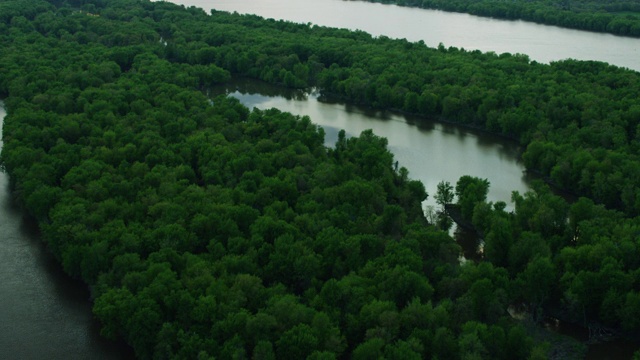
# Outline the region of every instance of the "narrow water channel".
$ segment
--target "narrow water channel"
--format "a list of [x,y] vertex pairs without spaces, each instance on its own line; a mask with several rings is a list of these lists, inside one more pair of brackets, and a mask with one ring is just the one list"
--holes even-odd
[[[314,91],[293,90],[250,79],[237,79],[228,84],[212,90],[212,95],[227,94],[238,99],[247,107],[262,109],[276,108],[297,115],[310,117],[311,121],[321,126],[325,132],[325,146],[334,147],[340,130],[344,129],[347,136],[358,136],[363,130],[372,129],[375,134],[387,138],[388,146],[398,164],[409,170],[409,178],[422,181],[429,196],[423,204],[426,212],[438,209],[434,197],[439,181],[447,181],[454,186],[462,175],[469,175],[487,179],[490,183],[488,202],[504,201],[507,205],[507,210],[514,210],[510,201],[513,190],[523,193],[529,190],[528,182],[531,180],[519,158],[520,148],[514,141],[480,131],[418,117],[352,105],[321,97]],[[451,233],[462,248],[461,260],[481,260],[481,245],[476,233],[454,226]]]
[[424,205],[436,206],[433,196],[440,181],[447,181],[454,185],[462,175],[469,175],[488,179],[490,183],[489,202],[504,201],[510,210],[511,191],[526,192],[529,188],[528,183],[530,179],[525,173],[525,169],[519,158],[520,147],[513,141],[484,132],[422,118],[385,111],[379,111],[318,97],[318,93],[287,89],[254,80],[243,79],[235,81],[223,87],[211,90],[215,93],[226,93],[238,99],[247,107],[262,109],[275,108],[301,116],[307,115],[326,131],[325,143],[332,147],[337,139],[338,130],[344,129],[348,136],[358,136],[363,130],[372,129],[375,134],[388,138],[388,147],[398,162],[409,170],[409,176],[422,182],[430,195]]
[[[121,343],[107,341],[99,335],[99,326],[92,316],[88,289],[83,284],[72,280],[66,275],[40,239],[36,224],[25,218],[22,210],[18,208],[12,200],[10,193],[8,176],[0,170],[0,280],[0,354],[0,359],[6,360],[45,359],[49,360],[88,359],[105,360],[134,358],[130,348]],[[5,115],[4,104],[0,102],[0,128]]]

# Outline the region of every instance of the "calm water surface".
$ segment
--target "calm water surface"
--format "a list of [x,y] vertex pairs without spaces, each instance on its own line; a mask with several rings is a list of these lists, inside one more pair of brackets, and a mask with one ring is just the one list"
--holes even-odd
[[388,138],[388,147],[400,165],[408,168],[410,178],[421,180],[430,195],[425,205],[436,205],[433,196],[436,192],[437,183],[444,180],[454,185],[461,176],[470,175],[488,179],[490,183],[489,201],[503,201],[510,205],[511,192],[515,190],[523,193],[529,189],[523,165],[519,160],[519,147],[513,142],[490,134],[432,121],[422,118],[375,110],[320,98],[316,92],[308,93],[290,90],[251,80],[240,80],[226,87],[224,91],[237,98],[247,107],[262,109],[275,108],[298,115],[308,115],[314,123],[323,127],[326,133],[325,140],[327,145],[331,146],[336,142],[339,129],[344,129],[348,136],[357,136],[364,130],[371,129],[378,135]]
[[[91,359],[104,360],[133,358],[131,350],[122,344],[107,341],[99,336],[99,327],[92,317],[88,291],[82,284],[71,280],[63,273],[60,266],[46,249],[40,238],[35,225],[24,218],[21,209],[17,208],[11,199],[7,175],[0,171],[0,280],[0,353],[0,359],[6,360],[45,359]],[[6,113],[0,101],[0,132],[3,119]]]
[[207,10],[214,9],[232,12],[257,14],[263,17],[302,23],[311,23],[324,26],[363,30],[375,36],[383,35],[394,38],[405,38],[410,41],[422,40],[431,47],[436,47],[441,42],[447,47],[451,46],[473,50],[527,54],[533,60],[546,63],[569,58],[581,60],[596,60],[640,71],[640,39],[583,31],[567,29],[521,21],[502,20],[480,17],[464,14],[370,3],[359,1],[327,0],[173,0],[173,2],[187,6],[195,6]]

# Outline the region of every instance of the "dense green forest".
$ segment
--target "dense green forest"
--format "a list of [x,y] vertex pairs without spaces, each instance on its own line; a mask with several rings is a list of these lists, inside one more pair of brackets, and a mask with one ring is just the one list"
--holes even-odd
[[474,15],[504,19],[532,21],[538,23],[582,30],[609,33],[619,35],[636,37],[640,36],[640,3],[636,0],[609,0],[605,1],[591,0],[563,0],[559,1],[543,0],[516,0],[512,1],[490,0],[363,0],[365,1],[441,10],[466,13]]
[[[40,224],[44,240],[69,275],[83,280],[90,286],[103,336],[125,339],[141,359],[185,358],[436,359],[536,359],[557,356],[557,349],[538,338],[529,326],[551,312],[573,322],[628,335],[640,330],[640,181],[638,159],[640,112],[640,74],[597,62],[563,61],[544,66],[519,55],[471,52],[373,36],[362,33],[182,7],[170,3],[128,0],[76,0],[72,1],[11,0],[0,2],[0,92],[7,110],[3,131],[2,167],[11,175],[13,195]],[[486,203],[489,182],[467,175],[454,184],[441,183],[433,197],[442,205],[451,204],[484,235],[485,261],[459,264],[459,247],[443,230],[445,221],[429,224],[420,207],[427,195],[422,183],[411,180],[407,169],[397,167],[384,139],[367,130],[353,139],[341,135],[333,148],[325,148],[323,131],[310,120],[273,110],[249,110],[230,97],[206,98],[206,89],[240,75],[294,88],[317,87],[326,95],[378,108],[395,109],[481,128],[517,139],[525,148],[525,165],[558,187],[583,196],[570,205],[541,182],[526,194],[513,193],[514,212],[506,212],[504,203]],[[527,310],[529,321],[515,321],[506,310],[514,304]]]

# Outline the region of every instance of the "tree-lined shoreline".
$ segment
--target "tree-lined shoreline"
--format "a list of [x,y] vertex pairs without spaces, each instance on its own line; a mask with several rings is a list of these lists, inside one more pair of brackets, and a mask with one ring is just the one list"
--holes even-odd
[[449,1],[445,0],[362,0],[364,1],[380,3],[464,13],[479,16],[510,20],[521,20],[566,28],[604,33],[609,33],[622,36],[640,37],[640,4],[626,0],[602,2],[594,1],[574,1],[568,0],[555,2],[539,0],[533,1],[462,0]]

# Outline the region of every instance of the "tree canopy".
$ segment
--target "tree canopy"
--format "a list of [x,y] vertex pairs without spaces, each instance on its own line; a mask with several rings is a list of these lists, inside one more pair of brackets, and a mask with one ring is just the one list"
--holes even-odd
[[[561,308],[577,323],[597,322],[624,331],[638,331],[638,212],[637,140],[638,74],[597,62],[566,61],[542,66],[523,56],[437,48],[355,32],[182,7],[170,3],[130,0],[49,2],[37,0],[7,0],[0,5],[0,89],[7,111],[3,129],[2,167],[10,174],[14,196],[38,222],[45,242],[70,276],[81,279],[92,289],[93,309],[105,336],[125,339],[140,358],[398,358],[461,358],[522,359],[545,351],[507,311],[509,304],[524,303],[536,317],[548,308]],[[518,139],[525,147],[524,164],[558,186],[585,196],[571,205],[541,183],[525,194],[513,193],[514,212],[507,212],[503,203],[485,203],[490,183],[472,176],[462,177],[455,187],[456,202],[465,218],[484,233],[485,255],[483,262],[459,264],[460,246],[424,218],[420,203],[427,197],[424,186],[395,165],[385,139],[368,130],[351,139],[341,135],[333,148],[324,147],[324,133],[312,120],[275,110],[249,110],[233,98],[205,96],[210,86],[227,81],[233,76],[244,76],[290,87],[317,86],[325,94],[381,108],[397,109],[478,127]],[[444,205],[453,201],[454,186],[444,183],[435,198]]]

